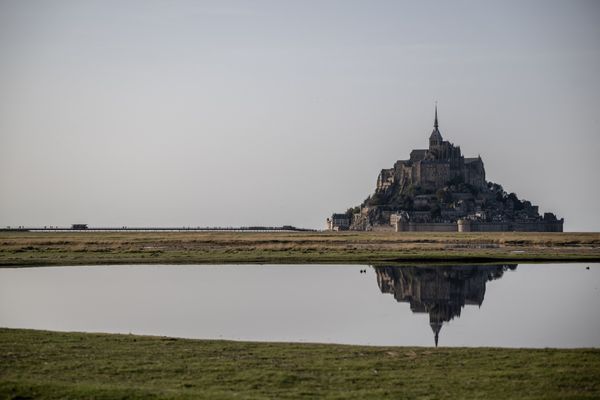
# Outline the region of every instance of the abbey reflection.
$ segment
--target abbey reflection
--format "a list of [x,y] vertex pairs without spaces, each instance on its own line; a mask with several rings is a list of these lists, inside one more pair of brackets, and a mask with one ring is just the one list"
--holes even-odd
[[430,318],[430,325],[433,331],[436,348],[438,344],[439,333],[443,323],[447,322],[460,315],[462,307],[468,304],[481,306],[483,301],[487,282],[502,277],[505,270],[516,270],[517,264],[512,265],[456,266],[419,266],[409,267],[375,266],[379,288],[382,293],[391,293],[398,302],[409,302],[413,313],[428,313]]

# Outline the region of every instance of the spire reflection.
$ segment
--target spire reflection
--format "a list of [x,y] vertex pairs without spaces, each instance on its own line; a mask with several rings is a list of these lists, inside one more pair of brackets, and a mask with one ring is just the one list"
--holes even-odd
[[391,293],[398,302],[408,302],[413,313],[428,313],[436,347],[438,343],[440,331],[444,323],[460,316],[462,308],[466,305],[482,306],[487,282],[502,277],[506,270],[516,270],[517,264],[506,264],[504,265],[471,265],[449,266],[409,266],[405,267],[391,266],[374,266],[377,276],[378,285],[382,293]]

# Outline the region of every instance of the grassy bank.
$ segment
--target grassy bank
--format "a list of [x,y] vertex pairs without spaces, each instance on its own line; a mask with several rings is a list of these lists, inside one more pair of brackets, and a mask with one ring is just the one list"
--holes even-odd
[[0,232],[0,266],[53,265],[107,264],[208,263],[380,263],[422,261],[451,261],[600,261],[600,233],[437,233],[309,232],[281,233],[219,232],[80,232],[57,233]]
[[374,347],[312,344],[259,343],[175,339],[126,335],[65,333],[25,330],[0,329],[0,398],[37,398],[41,399],[78,398],[110,399],[117,398],[193,398],[230,399],[299,398],[446,398],[525,399],[554,398],[559,399],[600,397],[600,349],[560,350],[556,349],[534,350],[523,349]]

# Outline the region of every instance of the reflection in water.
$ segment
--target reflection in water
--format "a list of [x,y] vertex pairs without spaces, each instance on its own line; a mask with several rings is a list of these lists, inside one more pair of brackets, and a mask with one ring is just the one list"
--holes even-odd
[[[440,344],[451,346],[535,347],[600,347],[600,263],[518,265],[518,273],[505,271],[517,266],[466,266],[456,267],[428,266],[368,268],[364,265],[225,265],[181,266],[175,265],[0,268],[0,327],[71,331],[126,333],[202,339],[219,339],[253,341],[308,342],[388,346],[419,346],[434,345],[433,336],[438,332]],[[462,309],[465,304],[483,304],[482,311],[473,306]],[[382,294],[379,288],[406,303],[396,303],[389,294]],[[433,334],[427,322],[431,315]],[[502,275],[501,281],[487,282]],[[460,320],[451,320],[461,312]]]
[[430,325],[433,331],[436,348],[438,344],[439,333],[443,323],[447,322],[460,315],[462,307],[468,304],[481,306],[483,301],[487,282],[502,277],[504,271],[516,269],[517,265],[457,266],[420,266],[408,267],[376,266],[377,280],[382,293],[391,293],[398,302],[409,302],[411,309],[414,313],[428,313],[430,318]]

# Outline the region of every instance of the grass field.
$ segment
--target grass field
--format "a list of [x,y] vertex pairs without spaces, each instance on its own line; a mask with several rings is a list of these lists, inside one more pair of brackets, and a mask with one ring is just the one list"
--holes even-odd
[[600,261],[600,233],[432,233],[312,232],[276,233],[225,232],[82,232],[56,233],[0,232],[0,266],[111,264],[158,264],[181,263],[190,264],[213,263],[395,263],[415,261],[437,261],[441,262],[464,261],[493,262],[498,261]]
[[259,399],[274,398],[365,399],[457,398],[480,399],[600,399],[600,349],[556,349],[432,348],[378,347],[309,344],[264,343],[194,340],[126,335],[65,333],[25,330],[0,329],[0,397],[8,399],[63,399],[67,398],[110,399],[139,398],[164,399]]

